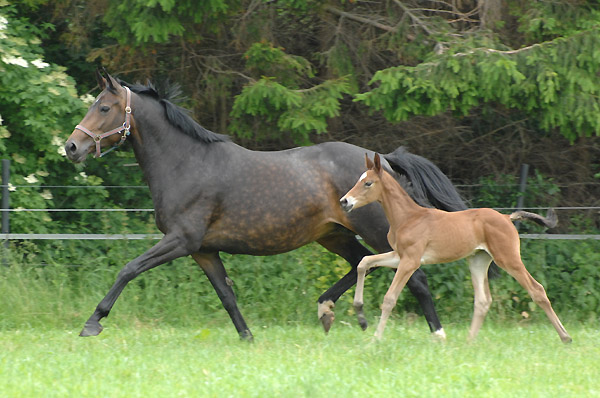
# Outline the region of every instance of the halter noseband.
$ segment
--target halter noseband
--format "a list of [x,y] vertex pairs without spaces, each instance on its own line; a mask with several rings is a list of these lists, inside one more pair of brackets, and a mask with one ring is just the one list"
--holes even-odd
[[[95,134],[82,125],[78,125],[74,128],[82,131],[94,140],[96,147],[96,152],[94,156],[95,158],[101,157],[116,149],[122,145],[130,134],[130,130],[131,126],[130,122],[131,108],[131,92],[128,87],[124,87],[126,91],[126,96],[125,119],[123,125],[102,134]],[[115,134],[118,134],[122,132],[123,133],[119,142],[106,151],[102,153],[100,144],[101,140]]]

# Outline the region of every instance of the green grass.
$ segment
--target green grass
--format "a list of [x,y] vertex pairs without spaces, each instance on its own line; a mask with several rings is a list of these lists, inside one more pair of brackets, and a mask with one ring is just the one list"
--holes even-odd
[[433,342],[420,321],[412,324],[400,319],[391,319],[382,342],[371,341],[372,326],[365,334],[357,326],[338,323],[326,337],[318,325],[254,326],[255,344],[240,342],[230,323],[203,329],[158,326],[140,323],[123,328],[107,323],[107,329],[96,338],[79,338],[76,330],[35,329],[0,331],[0,397],[305,397],[572,397],[599,396],[600,386],[597,382],[600,332],[588,324],[565,325],[575,340],[571,345],[563,345],[553,329],[547,324],[485,324],[476,343],[466,344],[467,323],[445,325],[449,340],[445,343]]
[[[106,329],[99,337],[82,339],[76,335],[108,290],[122,265],[142,251],[143,242],[110,242],[89,254],[74,244],[14,247],[8,254],[8,267],[0,266],[0,397],[291,397],[577,397],[600,396],[600,385],[597,381],[600,333],[598,326],[598,279],[590,268],[574,267],[573,271],[545,281],[542,266],[536,272],[548,289],[558,314],[575,342],[564,346],[542,312],[508,276],[491,282],[494,303],[477,341],[467,345],[466,337],[472,311],[472,290],[465,266],[451,265],[446,268],[431,266],[428,270],[430,285],[449,341],[442,343],[432,341],[415,301],[405,290],[388,324],[383,342],[375,343],[371,338],[384,294],[393,274],[383,271],[368,277],[365,295],[365,310],[372,327],[364,334],[357,325],[352,307],[353,288],[336,305],[336,323],[327,337],[316,321],[316,298],[348,270],[344,261],[314,245],[283,255],[271,257],[224,256],[238,299],[238,303],[257,341],[253,344],[240,342],[231,322],[207,279],[190,259],[180,260],[145,273],[128,285],[108,318],[101,321]],[[550,246],[539,257],[565,257]],[[582,263],[590,258],[585,251],[579,254]]]

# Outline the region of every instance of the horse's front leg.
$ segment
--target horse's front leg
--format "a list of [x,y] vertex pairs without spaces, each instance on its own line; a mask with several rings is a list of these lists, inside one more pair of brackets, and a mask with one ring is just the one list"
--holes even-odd
[[235,293],[232,288],[232,281],[229,279],[218,253],[195,253],[191,255],[205,273],[215,290],[224,307],[228,313],[242,340],[252,341],[253,337],[242,315],[237,306]]
[[108,315],[115,302],[129,281],[133,279],[143,272],[162,264],[180,257],[191,254],[186,248],[185,241],[174,235],[165,235],[163,239],[150,249],[140,256],[128,263],[119,273],[115,282],[107,294],[98,305],[80,333],[80,336],[97,336],[103,329],[99,321]]
[[360,326],[361,326],[364,331],[368,326],[363,310],[363,296],[365,277],[367,272],[372,268],[377,266],[395,268],[398,266],[399,258],[398,254],[392,250],[391,252],[369,256],[364,257],[357,267],[357,275],[358,273],[354,302],[354,306]]

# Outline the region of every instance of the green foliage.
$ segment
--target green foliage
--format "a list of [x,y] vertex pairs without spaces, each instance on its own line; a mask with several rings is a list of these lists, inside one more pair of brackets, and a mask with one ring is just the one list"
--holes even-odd
[[132,35],[137,44],[149,42],[164,43],[174,37],[192,34],[187,28],[193,23],[214,22],[220,16],[227,12],[229,7],[226,0],[206,0],[200,1],[188,0],[184,1],[164,0],[123,0],[118,1],[111,1],[104,18],[105,23],[112,28],[110,35],[122,43],[128,43]]
[[314,77],[312,67],[308,61],[301,57],[286,54],[283,48],[279,47],[274,47],[272,43],[264,42],[259,42],[251,45],[244,55],[246,62],[246,68],[257,78],[264,75],[268,75],[278,79],[282,84],[291,88],[298,88],[298,84],[304,78],[310,78]]
[[[255,75],[262,75],[259,79],[246,85],[236,97],[231,111],[232,121],[229,129],[240,137],[251,138],[262,138],[271,137],[283,131],[288,132],[296,144],[310,144],[309,133],[324,133],[327,129],[327,119],[339,115],[340,101],[344,94],[351,92],[346,77],[328,80],[307,89],[299,89],[304,83],[313,77],[312,67],[305,59],[287,54],[280,48],[275,47],[269,43],[254,43],[245,54],[247,68]],[[259,123],[266,127],[259,132],[255,131],[254,125]]]
[[[11,196],[11,206],[15,208],[42,208],[52,207],[53,197],[52,192],[17,188],[47,183],[55,178],[66,177],[59,167],[64,161],[63,139],[61,137],[65,130],[70,131],[83,114],[84,103],[77,95],[74,81],[67,75],[63,67],[45,62],[39,37],[43,35],[43,30],[16,16],[11,6],[0,9],[0,106],[2,120],[0,128],[0,148],[3,158],[11,159],[11,191],[16,191]],[[50,219],[46,213],[38,212],[16,217],[13,224],[13,230],[26,230],[29,225],[36,224],[45,232],[45,225]]]
[[[265,41],[252,45],[244,55],[247,69],[255,76],[262,76],[245,86],[240,94],[235,97],[231,113],[232,119],[230,130],[240,137],[251,138],[272,138],[283,131],[288,132],[295,143],[303,145],[310,144],[309,133],[324,133],[327,129],[327,119],[339,115],[340,101],[343,95],[350,92],[350,87],[346,78],[330,79],[306,89],[299,88],[309,83],[314,76],[311,64],[304,58],[286,54],[283,49]],[[256,132],[255,124],[266,126],[260,132]]]
[[597,27],[578,32],[543,43],[512,51],[505,51],[486,48],[474,48],[461,52],[456,47],[414,67],[400,66],[383,69],[377,72],[371,81],[374,88],[355,97],[357,101],[363,102],[374,110],[381,110],[389,121],[403,121],[414,115],[434,115],[450,110],[459,115],[465,115],[478,105],[495,103],[524,112],[537,120],[541,128],[547,131],[557,127],[564,136],[573,142],[578,137],[600,134],[599,100],[600,88],[596,83],[596,72],[600,66],[600,55],[594,50],[600,43],[600,35]]
[[[514,175],[497,175],[481,177],[478,182],[477,187],[470,195],[474,199],[470,202],[472,207],[515,208],[518,200],[521,194],[517,189],[519,183],[518,178]],[[556,184],[552,178],[544,177],[536,168],[534,175],[530,175],[527,180],[524,201],[527,207],[550,207],[557,206],[560,199],[560,187]]]
[[[46,61],[40,38],[45,36],[45,29],[31,24],[28,20],[17,15],[14,7],[9,6],[0,9],[0,100],[0,157],[11,160],[10,203],[12,208],[36,209],[113,207],[126,205],[152,207],[148,195],[134,198],[114,192],[112,196],[101,184],[141,185],[141,172],[132,169],[126,174],[121,172],[122,166],[115,166],[126,158],[130,164],[133,154],[120,153],[108,159],[91,162],[85,171],[66,159],[63,146],[66,138],[85,113],[85,108],[94,100],[91,95],[78,97],[73,79],[67,75],[63,67]],[[30,232],[35,233],[84,231],[95,232],[103,217],[97,213],[79,213],[15,212],[10,215],[11,232],[19,233]],[[43,186],[60,186],[64,185],[82,186],[82,189],[39,188]],[[118,214],[113,214],[111,222],[104,220],[105,224],[114,226]],[[148,220],[142,218],[141,225],[147,225]]]

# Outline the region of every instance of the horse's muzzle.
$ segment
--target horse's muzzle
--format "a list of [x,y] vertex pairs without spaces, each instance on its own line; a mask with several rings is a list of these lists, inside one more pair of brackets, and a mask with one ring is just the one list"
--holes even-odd
[[67,140],[64,147],[67,156],[72,162],[77,163],[83,162],[86,158],[89,151],[89,145],[82,145],[78,144],[76,140],[72,137]]

